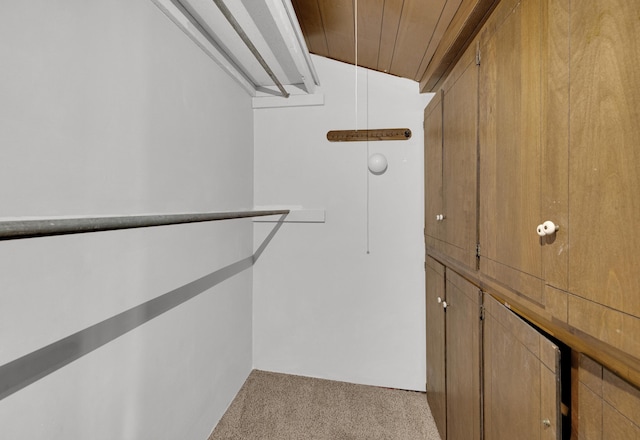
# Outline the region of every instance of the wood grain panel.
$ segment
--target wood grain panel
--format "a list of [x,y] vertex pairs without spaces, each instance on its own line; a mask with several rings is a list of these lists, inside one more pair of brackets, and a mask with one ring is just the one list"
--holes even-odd
[[598,439],[635,440],[640,438],[640,389],[633,386],[586,356],[579,355],[579,377],[578,400],[579,414],[578,421],[579,439]]
[[[559,390],[557,386],[559,371],[559,349],[549,341],[542,343],[543,336],[488,295],[485,295],[484,359],[485,438],[495,440],[519,440],[556,438],[559,431]],[[545,351],[550,349],[554,351],[553,355],[546,353],[542,357],[556,359],[553,369],[549,369],[540,358],[540,348]],[[552,426],[546,428],[543,421],[548,420]],[[527,380],[523,380],[523,372],[526,372]]]
[[634,0],[603,1],[585,0],[571,4],[571,72],[569,201],[570,254],[569,259],[569,290],[573,293],[630,314],[640,317],[640,251],[640,190],[640,147],[640,63],[640,47],[637,43],[640,39],[640,3]]
[[[579,373],[580,353],[574,350],[571,350],[570,369],[570,412],[569,416],[570,420],[570,426],[571,436],[575,439],[580,439],[579,419],[580,409],[579,390],[580,388]],[[563,390],[567,386],[563,384]]]
[[391,64],[390,73],[399,76],[412,79],[416,77],[427,47],[435,29],[441,12],[445,5],[446,0],[404,0],[404,4],[395,48]]
[[447,302],[448,306],[446,310],[447,392],[447,440],[479,440],[481,435],[480,384],[480,328],[479,307],[481,303],[481,295],[478,288],[451,271],[447,270],[446,275]]
[[431,258],[427,258],[426,267],[426,359],[427,363],[426,380],[427,399],[436,425],[442,438],[446,440],[446,411],[447,401],[446,397],[445,348],[445,313],[442,304],[438,302],[438,298],[445,299],[445,267]]
[[637,425],[640,426],[640,389],[634,387],[605,368],[603,376],[603,399],[623,415]]
[[540,334],[532,328],[524,323],[517,315],[507,309],[493,298],[485,303],[486,311],[499,322],[503,330],[520,345],[521,345],[534,356],[539,359],[540,357]]
[[380,40],[379,56],[376,68],[380,71],[387,73],[389,72],[396,45],[397,37],[399,30],[400,20],[404,3],[404,0],[387,0],[384,4],[384,9]]
[[459,262],[463,263],[466,267],[474,269],[473,263],[475,260],[475,250],[467,249],[451,245],[447,240],[442,240],[437,244],[436,249],[441,252],[445,253],[451,258]]
[[[436,216],[443,213],[442,196],[443,198],[442,187],[442,93],[437,93],[432,99],[425,109],[424,116],[424,149],[425,171],[425,230],[427,237],[442,239],[444,226],[441,222],[436,220]],[[426,244],[434,246],[435,242],[429,240]]]
[[319,7],[326,37],[329,57],[341,61],[353,64],[355,59],[355,35],[354,10],[352,1],[336,0],[317,0]]
[[578,390],[579,395],[578,399],[579,405],[578,421],[579,437],[575,438],[591,440],[603,440],[602,435],[603,430],[602,421],[603,401],[589,388],[580,382]]
[[292,0],[293,5],[306,42],[310,52],[323,56],[329,56],[329,52],[323,23],[319,7],[317,0]]
[[500,0],[463,0],[448,28],[441,40],[420,82],[420,88],[421,92],[433,91],[451,69],[458,58],[470,42],[489,13]]
[[[541,49],[540,45],[541,19],[541,1],[531,0],[517,5],[486,39],[481,37],[480,100],[483,104],[480,108],[480,218],[481,270],[484,270],[482,257],[504,267],[506,279],[512,269],[542,280],[542,264],[541,241],[536,232],[537,225],[544,222],[540,215],[541,143],[540,135],[541,113]],[[499,5],[495,12],[499,16],[503,9],[511,6],[510,1]],[[542,292],[540,288],[534,300],[540,302]],[[500,281],[505,281],[500,273],[494,277]],[[494,30],[488,27],[486,33]]]
[[640,340],[638,336],[640,332],[640,319],[576,296],[570,295],[568,299],[568,324],[640,360]]
[[443,111],[443,198],[446,234],[445,241],[451,246],[449,251],[470,267],[476,267],[475,251],[477,240],[477,139],[478,105],[477,97],[478,83],[478,68],[473,58],[469,63],[460,67],[462,71],[451,83],[445,83],[442,101]]
[[541,240],[544,278],[547,283],[563,290],[568,290],[568,242],[569,238],[568,221],[568,181],[567,177],[568,165],[569,139],[569,12],[570,0],[554,0],[542,3],[542,54],[541,58],[543,75],[542,94],[542,103],[543,113],[541,130],[542,146],[541,215],[541,220],[551,220],[560,226],[560,230],[553,236]]
[[[512,439],[531,440],[539,438],[539,429],[532,429],[532,425],[537,425],[540,420],[540,384],[539,367],[527,349],[519,343],[502,324],[502,311],[497,307],[492,306],[492,299],[485,298],[486,311],[484,335],[485,347],[484,355],[485,405],[485,437],[493,440]],[[526,382],[521,379],[521,372],[524,367],[528,373]]]
[[[560,353],[554,345],[550,342],[542,338],[545,343],[552,347],[550,355],[555,363],[555,365],[546,365],[543,358],[539,366],[540,370],[540,413],[542,418],[542,425],[540,435],[540,440],[557,440],[561,438],[562,432],[562,421],[560,409],[560,391],[558,377],[560,375],[559,364]],[[544,349],[543,353],[549,351]]]
[[434,251],[443,253],[444,252],[446,247],[446,243],[444,241],[437,238],[431,236],[427,236],[426,243],[427,251],[429,252]]
[[378,63],[380,49],[383,15],[385,4],[385,0],[358,0],[358,65],[364,66],[375,69]]
[[462,275],[466,279],[475,284],[484,291],[494,296],[516,313],[565,343],[574,350],[588,355],[630,382],[640,387],[640,360],[619,349],[567,324],[564,320],[555,319],[545,307],[534,302],[494,279],[487,277],[485,273],[478,272],[467,267],[441,251],[431,248],[427,248],[427,254]]
[[[478,27],[489,11],[498,0],[358,0],[358,65],[418,81],[421,80],[421,92],[434,90],[436,85],[464,51]],[[310,52],[352,64],[355,64],[354,2],[342,0],[292,0],[299,21]],[[429,84],[427,90],[425,80]]]
[[603,397],[603,367],[599,363],[580,353],[579,360],[579,381],[595,393],[596,396]]
[[441,13],[435,28],[426,48],[426,50],[419,67],[415,79],[416,81],[420,81],[423,77],[426,70],[440,42],[462,2],[462,0],[447,0]]
[[[625,0],[571,2],[567,0],[503,0],[495,12],[481,35],[482,63],[487,82],[502,85],[509,79],[520,81],[524,86],[507,86],[504,91],[480,89],[480,100],[487,94],[494,100],[500,94],[528,93],[532,99],[517,95],[511,112],[521,117],[506,116],[504,122],[522,123],[519,133],[495,134],[497,122],[481,123],[481,130],[493,130],[481,155],[481,186],[503,167],[521,167],[525,160],[515,160],[532,148],[524,142],[507,151],[512,159],[506,161],[494,147],[500,139],[522,139],[529,142],[528,130],[538,130],[538,150],[533,162],[540,180],[533,191],[541,195],[531,205],[540,211],[527,229],[549,218],[561,225],[554,241],[538,241],[539,254],[534,257],[540,270],[532,274],[522,270],[521,255],[505,253],[494,260],[484,253],[500,250],[496,246],[503,239],[512,248],[522,248],[521,244],[505,238],[503,225],[481,234],[482,250],[481,273],[475,274],[451,260],[451,254],[430,253],[488,289],[497,292],[521,314],[566,342],[573,348],[589,354],[626,379],[640,386],[640,355],[632,335],[640,333],[637,322],[640,300],[639,254],[640,237],[637,233],[640,220],[640,148],[640,71],[638,46],[640,2]],[[501,194],[485,195],[484,187],[481,205],[487,202],[490,209],[481,208],[481,221],[508,218],[510,213],[522,209],[522,197],[509,198],[508,207],[495,208],[506,200]],[[504,51],[522,71],[501,76],[489,66],[507,41],[516,39],[512,50]],[[491,120],[499,111],[495,105],[482,107]],[[519,171],[510,173],[517,184],[526,187],[518,177],[525,175]],[[536,115],[524,106],[531,102],[541,112]],[[504,188],[510,181],[496,178],[496,187]],[[500,44],[489,41],[501,32]],[[509,25],[516,15],[520,23],[516,26]],[[537,70],[538,86],[531,80]],[[509,124],[499,125],[514,132]]]
[[602,422],[603,428],[602,439],[628,440],[638,440],[640,437],[640,428],[625,417],[612,407],[605,402],[603,405],[603,411]]
[[560,352],[558,348],[555,344],[542,335],[539,339],[540,346],[539,353],[539,357],[544,366],[550,370],[554,371],[560,369],[559,360]]
[[484,24],[478,36],[479,42],[481,46],[485,46],[490,39],[493,38],[497,30],[499,30],[516,8],[520,6],[521,0],[501,0],[499,6],[495,8]]
[[568,322],[568,294],[565,292],[546,285],[544,288],[544,303],[545,311],[548,312],[552,319],[558,320],[559,322],[566,323]]
[[515,268],[510,267],[502,262],[495,261],[485,256],[486,251],[486,237],[483,241],[482,231],[481,234],[481,256],[480,269],[486,276],[506,286],[511,290],[522,296],[524,300],[532,301],[537,306],[544,307],[543,298],[544,283],[541,279],[523,272]]

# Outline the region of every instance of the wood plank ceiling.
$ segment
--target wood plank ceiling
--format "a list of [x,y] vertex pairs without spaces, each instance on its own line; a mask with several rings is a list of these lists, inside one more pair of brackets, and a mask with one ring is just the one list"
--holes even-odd
[[418,81],[422,92],[433,90],[458,57],[497,0],[291,0],[310,52],[315,54],[355,65],[355,31],[354,12],[357,8],[358,48],[357,65],[375,70]]

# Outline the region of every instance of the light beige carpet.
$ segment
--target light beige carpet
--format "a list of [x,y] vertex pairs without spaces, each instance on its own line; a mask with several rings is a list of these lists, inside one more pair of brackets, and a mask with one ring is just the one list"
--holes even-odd
[[424,393],[367,386],[253,370],[229,408],[212,433],[209,440],[381,440],[440,440]]

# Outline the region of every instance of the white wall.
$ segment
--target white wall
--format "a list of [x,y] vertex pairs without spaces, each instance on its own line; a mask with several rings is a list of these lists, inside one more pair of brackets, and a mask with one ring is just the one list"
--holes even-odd
[[[166,213],[246,209],[253,207],[253,119],[250,97],[197,48],[150,0],[4,1],[0,21],[0,217]],[[167,306],[164,294],[173,290],[183,296],[201,288],[202,293],[60,369],[0,400],[0,439],[155,439],[205,439],[251,370],[251,309],[252,269],[246,263],[253,250],[253,227],[250,219],[224,222],[0,242],[0,384],[11,383],[6,365],[51,343],[63,357],[83,350],[105,335],[92,333],[92,340],[78,341],[67,347],[55,346],[56,342],[74,333],[88,335],[91,326],[153,299]],[[204,287],[181,288],[189,283],[211,273]],[[150,310],[141,310],[126,318],[141,323]],[[52,359],[46,354],[27,365],[38,367]],[[117,324],[105,329],[117,333]]]
[[[325,106],[261,109],[255,110],[255,205],[287,204],[326,209],[326,223],[285,223],[254,268],[254,367],[262,369],[360,383],[419,390],[425,388],[423,193],[423,144],[422,113],[431,95],[419,95],[418,83],[358,68],[358,127],[355,121],[355,76],[353,66],[314,56],[313,61],[320,77]],[[388,158],[389,166],[385,174],[378,176],[367,174],[367,143],[331,143],[326,140],[327,130],[408,127],[414,133],[409,141],[369,142],[370,153],[381,152]],[[272,225],[256,222],[255,239],[259,243],[267,234]],[[367,251],[367,178],[369,182],[369,255]]]

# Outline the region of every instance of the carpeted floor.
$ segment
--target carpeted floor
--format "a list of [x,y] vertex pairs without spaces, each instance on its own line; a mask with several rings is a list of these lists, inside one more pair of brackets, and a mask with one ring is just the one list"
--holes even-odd
[[208,440],[420,440],[440,440],[427,403],[424,393],[367,386],[260,371],[254,369]]

